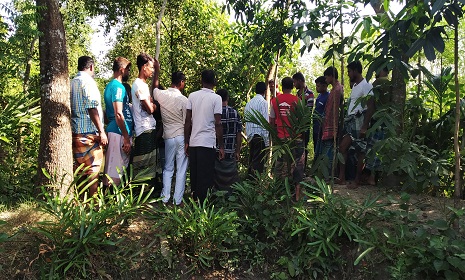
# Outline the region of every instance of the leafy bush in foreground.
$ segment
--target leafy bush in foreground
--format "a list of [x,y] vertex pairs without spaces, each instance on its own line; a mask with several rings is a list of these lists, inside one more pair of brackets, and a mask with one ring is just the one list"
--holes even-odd
[[132,216],[147,202],[151,192],[145,193],[143,184],[139,194],[133,193],[134,184],[125,180],[121,186],[113,185],[113,189],[104,194],[101,188],[96,196],[88,198],[86,192],[89,187],[94,181],[83,180],[79,175],[79,168],[75,173],[74,179],[69,190],[69,195],[63,198],[49,192],[47,188],[42,187],[42,193],[45,199],[39,202],[39,209],[49,215],[51,219],[40,223],[34,230],[44,235],[47,239],[41,244],[39,254],[45,259],[45,265],[41,267],[42,273],[50,278],[62,279],[67,275],[73,275],[79,278],[87,278],[96,273],[100,269],[92,264],[92,257],[109,247],[114,246],[123,240],[115,235],[113,227],[124,222],[128,218]]

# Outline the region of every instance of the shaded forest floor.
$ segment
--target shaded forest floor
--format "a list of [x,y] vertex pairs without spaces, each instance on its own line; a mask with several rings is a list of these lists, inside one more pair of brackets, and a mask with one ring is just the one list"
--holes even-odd
[[[161,252],[163,249],[158,238],[154,238],[156,231],[153,227],[154,222],[140,217],[131,220],[126,224],[114,228],[114,232],[124,240],[117,246],[103,247],[102,252],[98,253],[92,261],[91,273],[101,279],[269,279],[270,275],[265,272],[240,267],[230,270],[222,268],[213,268],[208,271],[198,271],[193,274],[188,272],[188,265],[179,261],[173,265],[164,259]],[[29,229],[49,218],[37,210],[33,202],[19,204],[15,209],[4,209],[0,213],[0,219],[7,223],[0,227],[0,231],[12,236],[9,241],[0,243],[0,271],[2,279],[43,279],[44,272],[39,264],[51,261],[48,257],[54,249],[52,244],[47,244],[46,238]],[[448,207],[453,207],[453,200],[442,197],[434,197],[423,194],[408,194],[408,198],[406,205],[400,205],[399,201],[404,201],[401,196],[407,195],[401,191],[378,186],[361,186],[356,189],[350,189],[342,185],[334,185],[333,192],[337,195],[345,197],[361,203],[368,198],[374,198],[378,197],[377,202],[391,209],[408,208],[411,213],[415,214],[420,222],[442,218],[446,219],[451,212]],[[117,258],[118,267],[111,267],[108,263],[116,263],[105,261],[110,257]],[[355,279],[371,279],[366,272],[361,271]],[[465,201],[460,201],[459,208],[465,207]],[[167,265],[173,269],[167,270]],[[182,260],[182,257],[173,259]],[[376,279],[389,279],[381,277]]]

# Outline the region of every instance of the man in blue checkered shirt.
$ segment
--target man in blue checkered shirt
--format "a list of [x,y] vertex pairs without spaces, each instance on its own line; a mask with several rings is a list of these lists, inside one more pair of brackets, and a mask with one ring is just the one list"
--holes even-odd
[[[78,60],[78,72],[75,78],[71,79],[70,86],[71,116],[72,141],[74,164],[75,169],[83,164],[83,173],[92,180],[97,178],[103,161],[103,150],[102,146],[106,146],[108,142],[107,136],[104,130],[102,104],[99,90],[96,83],[93,78],[95,68],[93,59],[88,56],[81,56]],[[97,192],[98,182],[96,181],[88,188],[88,197],[92,196]]]
[[229,96],[228,91],[224,89],[220,89],[216,93],[222,97],[222,116],[221,121],[223,128],[224,154],[224,159],[220,160],[217,157],[215,164],[215,187],[219,190],[231,192],[230,186],[239,180],[237,162],[240,158],[241,143],[242,139],[241,137],[242,125],[238,112],[228,105]]

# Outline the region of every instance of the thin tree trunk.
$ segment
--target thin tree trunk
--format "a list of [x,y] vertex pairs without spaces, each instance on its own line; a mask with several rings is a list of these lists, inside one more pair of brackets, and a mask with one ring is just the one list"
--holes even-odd
[[459,142],[460,120],[461,115],[460,108],[461,103],[460,96],[460,86],[458,78],[458,71],[459,73],[458,64],[458,23],[454,28],[454,65],[455,71],[454,75],[455,85],[456,100],[455,113],[454,140],[455,164],[455,178],[454,201],[454,207],[457,208],[459,204],[459,201],[462,197],[462,188],[460,180],[461,179],[460,166],[460,149]]
[[73,172],[72,142],[71,135],[70,112],[70,92],[68,68],[68,60],[65,33],[62,17],[59,11],[59,5],[57,0],[37,0],[36,3],[40,16],[38,20],[38,29],[43,34],[39,39],[41,110],[41,128],[38,164],[39,171],[37,185],[53,184],[41,171],[44,170],[51,175],[59,180],[55,183],[61,182],[59,185],[53,186],[62,198],[68,190],[71,180]]
[[[266,100],[269,105],[270,103],[270,101],[272,97],[275,97],[275,88],[270,88],[268,82],[272,79],[274,79],[275,68],[274,64],[271,64],[267,72],[266,79],[266,81],[265,81],[267,89],[266,94]],[[276,81],[275,82],[276,84]]]
[[158,20],[156,26],[156,50],[155,59],[159,60],[158,59],[160,54],[161,36],[161,25],[163,17],[167,2],[167,0],[164,0],[159,13]]

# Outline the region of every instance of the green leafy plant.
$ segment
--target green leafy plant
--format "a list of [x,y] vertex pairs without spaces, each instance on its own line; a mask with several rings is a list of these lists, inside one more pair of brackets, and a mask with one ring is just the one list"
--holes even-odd
[[[83,170],[79,167],[75,172],[73,181],[70,186],[68,195],[63,198],[49,192],[49,188],[42,186],[43,201],[39,201],[39,209],[48,215],[50,219],[39,223],[33,230],[44,235],[45,239],[41,246],[40,255],[45,260],[45,264],[42,268],[45,274],[52,278],[56,277],[61,278],[70,275],[86,278],[96,273],[98,269],[92,262],[99,250],[103,248],[116,246],[122,240],[115,235],[113,228],[135,214],[148,202],[151,191],[144,193],[145,185],[141,185],[139,194],[133,192],[135,185],[129,179],[125,179],[120,186],[114,185],[112,189],[104,193],[100,188],[98,194],[88,198],[86,191],[93,182],[79,176]],[[123,176],[128,178],[131,176]]]
[[372,246],[382,253],[390,263],[388,270],[393,279],[463,279],[465,275],[465,240],[462,234],[452,226],[455,222],[462,228],[465,209],[459,209],[449,208],[450,212],[448,219],[438,218],[424,222],[419,221],[416,213],[409,210],[409,198],[408,194],[402,194],[400,202],[393,201],[400,204],[400,209],[390,210],[384,209],[379,216],[379,222],[390,221],[389,226],[381,227],[375,227],[372,242]]
[[209,268],[214,266],[217,262],[224,267],[228,266],[228,257],[230,253],[238,250],[237,236],[238,220],[237,214],[223,207],[218,207],[209,202],[209,198],[205,199],[203,203],[197,202],[190,198],[182,208],[176,207],[168,207],[156,208],[151,212],[147,212],[148,217],[156,220],[155,227],[160,231],[159,235],[162,240],[167,240],[169,248],[174,254],[167,252],[162,252],[166,258],[169,258],[168,262],[172,263],[172,257],[177,256],[188,257],[189,273],[200,268]]
[[282,252],[280,250],[290,238],[285,229],[292,219],[293,205],[291,201],[291,187],[287,179],[284,182],[269,178],[267,174],[258,174],[254,181],[245,181],[232,185],[233,193],[228,199],[227,203],[229,210],[237,212],[239,224],[238,230],[239,234],[240,250],[239,254],[243,264],[251,266],[263,265],[265,263],[272,263],[276,262]]
[[330,186],[316,177],[316,184],[301,183],[305,186],[309,207],[295,207],[297,214],[297,220],[293,225],[293,231],[291,235],[298,239],[289,256],[285,256],[282,264],[287,264],[289,275],[293,277],[301,274],[310,275],[315,279],[327,276],[341,266],[341,253],[344,246],[359,248],[359,256],[354,262],[355,266],[370,250],[365,251],[364,238],[367,231],[365,227],[372,219],[367,213],[374,211],[383,205],[377,203],[378,197],[369,197],[361,204],[355,203],[349,199],[334,195]]

